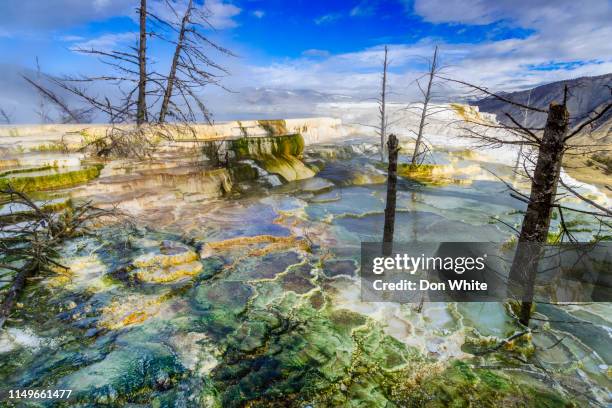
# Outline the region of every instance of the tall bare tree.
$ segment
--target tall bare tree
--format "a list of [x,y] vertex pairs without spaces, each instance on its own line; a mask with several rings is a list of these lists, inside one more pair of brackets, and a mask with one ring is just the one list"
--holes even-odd
[[169,105],[173,90],[174,82],[176,78],[176,73],[185,38],[186,31],[193,8],[193,4],[192,0],[190,0],[182,18],[175,50],[167,80],[167,82],[159,114],[159,122],[164,124],[168,111]]
[[139,77],[136,121],[137,125],[141,125],[146,122],[147,116],[146,87],[147,83],[147,43],[147,5],[146,0],[140,0],[140,6],[138,10],[139,14],[139,36],[138,59]]
[[397,167],[398,153],[400,149],[397,137],[393,134],[391,134],[387,143],[388,144],[387,148],[389,156],[387,180],[387,186],[386,205],[384,215],[383,244],[383,254],[387,256],[391,255],[392,251],[394,231],[396,207],[397,185]]
[[432,88],[434,84],[435,77],[436,77],[440,68],[438,62],[438,46],[436,46],[434,52],[433,57],[429,63],[429,68],[427,76],[427,85],[424,90],[418,79],[416,82],[418,87],[423,97],[423,101],[418,131],[416,138],[414,150],[411,161],[412,166],[417,165],[417,161],[420,155],[420,148],[422,141],[424,130],[427,123],[426,121],[428,117],[428,107],[432,97]]
[[161,85],[161,104],[157,122],[162,123],[167,122],[169,116],[180,121],[194,121],[200,113],[206,121],[211,122],[211,115],[201,95],[201,90],[208,85],[220,85],[221,76],[228,74],[227,70],[210,57],[210,51],[214,51],[224,55],[234,56],[232,52],[209,39],[205,34],[205,30],[212,28],[209,22],[210,13],[204,6],[196,4],[193,0],[189,0],[185,9],[181,15],[175,3],[169,0],[164,1],[174,18],[165,18],[149,13],[153,21],[162,28],[162,32],[153,34],[175,45],[173,56],[168,74],[158,79]]
[[381,161],[385,160],[386,135],[388,122],[387,118],[386,107],[387,83],[388,55],[388,48],[385,44],[384,51],[383,69],[382,78],[381,91],[379,101],[379,110],[380,126],[378,132],[380,136],[380,147]]
[[[149,105],[148,97],[154,93],[146,88],[150,82],[155,83],[152,73],[148,72],[147,65],[149,61],[147,54],[147,38],[150,34],[147,29],[147,5],[146,0],[140,0],[139,6],[136,10],[139,16],[139,37],[135,45],[110,50],[91,48],[74,48],[73,51],[83,54],[95,56],[99,58],[101,62],[110,68],[109,72],[98,76],[85,75],[75,75],[52,78],[52,84],[76,96],[89,107],[106,116],[111,123],[126,123],[135,122],[139,126],[148,121],[147,114],[147,109]],[[112,90],[115,95],[111,96],[105,92],[101,95],[92,93],[88,87],[95,83],[100,85],[97,89]]]
[[[560,195],[557,191],[560,182],[561,167],[564,154],[568,152],[585,149],[582,144],[572,144],[573,140],[587,130],[612,108],[612,102],[606,103],[588,114],[585,119],[572,130],[569,125],[572,121],[567,106],[569,91],[566,85],[562,103],[551,102],[547,110],[513,101],[507,97],[490,92],[486,89],[466,82],[445,78],[447,80],[467,86],[473,90],[526,110],[547,114],[547,120],[544,128],[527,128],[509,113],[505,114],[511,124],[493,124],[484,122],[470,121],[465,128],[465,136],[477,140],[482,146],[497,147],[505,145],[522,145],[532,148],[537,157],[534,161],[525,156],[525,161],[535,166],[531,175],[526,162],[522,164],[531,185],[529,194],[525,194],[506,183],[513,197],[526,203],[527,207],[518,236],[517,250],[510,271],[509,280],[512,285],[520,283],[518,295],[522,299],[518,319],[523,325],[528,326],[531,318],[533,303],[533,292],[541,246],[547,242],[553,208],[559,212],[561,220],[561,229],[571,239],[571,233],[565,222],[564,212],[578,212],[595,216],[605,227],[612,228],[609,220],[612,215],[612,211],[596,204],[582,196],[569,186],[567,191],[596,209],[587,211],[559,203]],[[493,129],[502,131],[504,135],[488,132]]]

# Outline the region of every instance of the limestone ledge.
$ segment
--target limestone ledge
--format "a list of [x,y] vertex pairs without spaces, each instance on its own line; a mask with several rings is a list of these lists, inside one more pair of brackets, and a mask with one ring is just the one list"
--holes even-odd
[[[143,130],[152,140],[161,144],[167,148],[193,147],[199,142],[209,140],[234,139],[246,136],[251,137],[298,133],[303,135],[306,144],[316,143],[343,138],[349,134],[350,129],[343,125],[340,119],[328,117],[318,117],[316,118],[303,118],[268,120],[239,120],[209,124],[192,124],[188,126],[175,124],[147,126]],[[47,125],[0,125],[0,151],[4,150],[10,153],[39,152],[49,153],[76,150],[95,139],[105,136],[110,128],[108,124],[51,124]],[[123,129],[129,129],[136,126],[129,124],[117,126]],[[170,136],[172,143],[167,143],[165,136]]]

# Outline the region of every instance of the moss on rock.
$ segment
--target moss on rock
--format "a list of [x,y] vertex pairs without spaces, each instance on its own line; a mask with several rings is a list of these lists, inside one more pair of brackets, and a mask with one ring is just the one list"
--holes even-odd
[[288,133],[285,120],[281,119],[277,119],[275,120],[258,120],[258,125],[266,131],[270,135],[284,135]]
[[451,178],[441,165],[428,164],[412,165],[413,164],[399,163],[397,171],[399,176],[420,182],[425,184],[441,186],[453,183],[461,183],[462,180]]
[[6,178],[7,177],[0,178],[0,188],[5,188],[10,184],[14,189],[27,192],[31,192],[49,190],[69,187],[83,183],[99,177],[101,171],[104,166],[101,163],[93,166],[78,170],[29,177],[25,176]]
[[256,159],[262,156],[272,156],[276,157],[287,156],[293,156],[300,157],[303,152],[305,144],[302,135],[298,134],[291,135],[260,137],[244,137],[234,140],[228,141],[228,150],[234,152],[236,160],[253,158]]
[[284,180],[289,181],[301,180],[311,178],[315,176],[315,172],[306,166],[300,160],[293,156],[289,155],[282,156],[268,156],[257,159],[257,162],[267,171],[281,176]]

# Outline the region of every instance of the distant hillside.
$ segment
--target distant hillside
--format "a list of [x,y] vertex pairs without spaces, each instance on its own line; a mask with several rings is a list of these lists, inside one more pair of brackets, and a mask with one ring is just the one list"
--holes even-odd
[[[529,90],[503,94],[512,101],[528,104],[545,110],[552,101],[562,102],[564,85],[568,84],[570,91],[570,97],[568,101],[568,108],[573,119],[572,126],[583,120],[584,116],[597,107],[611,100],[612,73],[606,75],[591,77],[583,77],[575,79],[555,82],[547,84]],[[497,114],[498,120],[505,123],[510,123],[503,113],[509,113],[522,123],[524,114],[519,108],[490,97],[471,103],[478,106],[481,111]],[[545,123],[546,115],[542,113],[528,112],[525,119],[527,127],[542,127]],[[609,133],[612,128],[612,111],[609,111],[603,118],[596,123],[596,128],[605,135]]]

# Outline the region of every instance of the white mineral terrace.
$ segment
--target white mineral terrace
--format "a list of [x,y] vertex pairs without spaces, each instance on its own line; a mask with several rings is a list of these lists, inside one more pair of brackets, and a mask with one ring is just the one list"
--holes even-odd
[[[356,103],[326,103],[317,105],[316,112],[334,117],[293,118],[261,121],[255,120],[239,120],[209,124],[192,124],[188,125],[170,124],[163,127],[153,126],[147,129],[153,139],[159,132],[171,137],[159,140],[159,151],[172,151],[192,148],[202,141],[236,139],[242,137],[260,137],[270,134],[266,124],[282,123],[279,132],[288,134],[301,133],[306,145],[323,143],[334,144],[357,138],[365,138],[375,144],[378,140],[378,108],[375,102]],[[61,166],[76,166],[84,156],[76,151],[91,140],[106,134],[110,128],[107,124],[49,124],[45,125],[0,125],[0,166],[42,166],[51,163]],[[472,138],[466,137],[470,129],[476,129],[474,123],[497,124],[495,115],[479,112],[478,107],[458,104],[436,104],[429,107],[431,113],[425,130],[424,141],[431,150],[472,150],[483,161],[514,166],[517,161],[519,147],[507,145],[496,148],[483,148]],[[420,117],[419,104],[388,104],[389,124],[387,132],[396,134],[405,150],[410,150],[418,127]],[[596,186],[577,181],[562,170],[562,180],[588,194],[597,202],[607,207],[612,205],[609,194]],[[514,135],[499,129],[486,129],[487,135],[512,140]],[[60,153],[64,146],[73,153],[69,155]],[[122,129],[127,129],[132,125],[118,125]]]

